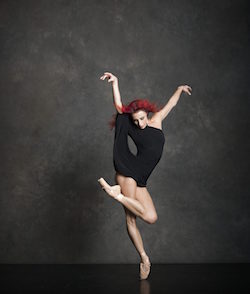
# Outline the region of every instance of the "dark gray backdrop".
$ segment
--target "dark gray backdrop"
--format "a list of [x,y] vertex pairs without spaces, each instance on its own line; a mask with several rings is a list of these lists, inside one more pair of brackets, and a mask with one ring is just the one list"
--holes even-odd
[[114,170],[112,160],[112,148],[114,132],[109,130],[108,122],[115,110],[113,106],[111,84],[98,78],[107,70],[118,76],[123,103],[127,103],[136,98],[147,98],[162,105],[166,103],[179,85],[188,83],[193,89],[192,97],[183,93],[177,105],[162,123],[166,141],[162,158],[148,181],[148,189],[154,201],[159,218],[155,224],[149,225],[137,219],[146,249],[154,263],[250,262],[248,166],[249,162],[249,103],[247,79],[248,58],[247,27],[247,1],[96,1],[0,1],[1,62],[1,182],[0,215],[0,263],[138,263],[138,256],[126,232],[124,211],[120,204],[111,199],[100,187],[97,179],[101,176],[114,185]]

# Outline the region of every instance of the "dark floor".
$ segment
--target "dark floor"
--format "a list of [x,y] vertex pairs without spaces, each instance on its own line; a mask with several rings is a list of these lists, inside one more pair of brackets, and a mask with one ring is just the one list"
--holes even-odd
[[49,265],[37,264],[16,265],[12,264],[0,264],[0,281],[1,293],[11,292],[14,293],[24,293],[29,291],[35,292],[54,293],[102,293],[131,294],[135,293],[146,294],[165,293],[163,294],[180,293],[235,293],[239,294],[244,293],[250,293],[250,264],[152,264],[150,276],[147,280],[139,281],[139,265],[79,265],[65,265],[53,264]]

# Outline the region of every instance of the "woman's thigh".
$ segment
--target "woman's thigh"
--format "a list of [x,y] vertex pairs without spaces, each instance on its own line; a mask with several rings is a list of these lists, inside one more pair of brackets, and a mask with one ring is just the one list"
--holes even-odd
[[135,180],[131,177],[127,177],[122,175],[118,173],[116,173],[115,178],[116,183],[120,185],[121,187],[121,193],[127,197],[134,198],[135,200],[136,196],[136,192],[137,184]]
[[126,197],[130,197],[135,199],[139,201],[144,207],[146,212],[154,214],[156,214],[156,210],[152,199],[151,196],[146,187],[139,187],[136,182],[133,178],[124,176],[118,173],[116,173],[115,177],[116,183],[120,185],[121,187],[121,191]]
[[[136,181],[132,178],[130,177],[126,177],[118,173],[116,173],[115,178],[116,183],[120,185],[122,194],[127,197],[136,199],[136,191],[137,185]],[[135,224],[136,217],[137,216],[133,213],[123,205],[124,210],[126,215],[127,223]]]
[[156,210],[152,199],[150,194],[146,187],[138,187],[137,185],[136,192],[136,200],[138,200],[144,207],[146,215],[147,214],[151,216],[156,218],[157,216]]

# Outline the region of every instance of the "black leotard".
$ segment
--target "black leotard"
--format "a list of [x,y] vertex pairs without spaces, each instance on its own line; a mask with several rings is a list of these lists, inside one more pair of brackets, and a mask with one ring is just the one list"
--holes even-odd
[[[115,128],[115,132],[113,150],[113,162],[115,170],[122,175],[133,178],[137,182],[137,186],[142,187],[146,187],[148,178],[159,161],[161,157],[165,140],[164,134],[162,130],[151,126],[147,126],[143,129],[141,129],[134,124],[129,113],[124,113],[121,114],[117,112]],[[137,148],[137,154],[135,155],[130,151],[128,143],[128,134],[134,142]]]

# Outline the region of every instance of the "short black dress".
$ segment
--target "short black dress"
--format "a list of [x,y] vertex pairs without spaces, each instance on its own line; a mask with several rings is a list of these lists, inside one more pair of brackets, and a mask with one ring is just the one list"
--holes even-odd
[[[146,187],[147,183],[147,180],[155,167],[161,158],[165,140],[164,134],[162,130],[151,126],[147,126],[143,129],[141,129],[137,126],[133,122],[130,114],[117,112],[115,128],[113,151],[113,162],[115,170],[119,173],[127,177],[132,177],[137,182],[137,186],[142,187]],[[128,136],[130,136],[137,148],[137,154],[135,155],[130,151],[128,143]]]

